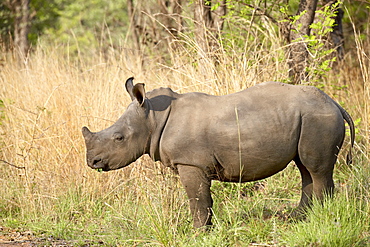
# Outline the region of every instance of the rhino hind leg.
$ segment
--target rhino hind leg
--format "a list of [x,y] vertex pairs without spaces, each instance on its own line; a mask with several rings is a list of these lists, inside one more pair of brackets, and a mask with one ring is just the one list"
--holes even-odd
[[295,161],[300,171],[302,178],[302,197],[299,205],[299,209],[303,209],[310,206],[313,198],[320,200],[324,198],[325,195],[331,196],[334,190],[333,173],[334,165],[337,159],[337,155],[344,139],[344,127],[343,120],[334,115],[322,116],[324,115],[318,116],[313,115],[307,117],[303,123],[298,148],[298,154]]
[[306,211],[312,204],[312,199],[316,199],[321,201],[325,195],[332,196],[334,189],[334,184],[332,176],[332,171],[328,171],[324,173],[318,173],[308,170],[302,163],[299,158],[294,160],[300,172],[302,179],[302,187],[301,198],[298,206],[296,210],[291,213],[291,217],[298,219],[304,219],[306,216]]
[[211,180],[204,171],[194,166],[179,165],[177,166],[180,178],[180,179],[185,189],[189,199],[190,209],[193,219],[194,227],[198,228],[203,226],[212,225],[211,221],[212,213],[212,205],[213,203],[210,192]]
[[302,188],[301,197],[298,208],[300,210],[306,208],[310,203],[312,198],[313,188],[313,181],[310,173],[302,163],[298,157],[296,160],[295,158],[295,162],[300,172],[302,179]]
[[312,203],[312,199],[322,200],[326,195],[331,196],[334,190],[333,173],[334,165],[336,162],[338,153],[344,138],[344,127],[343,118],[335,112],[331,114],[306,114],[303,119],[301,129],[298,145],[297,155],[294,160],[302,176],[302,194],[298,209],[294,212],[292,216],[303,217],[306,210]]

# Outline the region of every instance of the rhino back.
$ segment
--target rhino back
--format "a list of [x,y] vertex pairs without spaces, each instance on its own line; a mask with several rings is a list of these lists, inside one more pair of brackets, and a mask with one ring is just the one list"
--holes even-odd
[[[169,165],[185,164],[198,166],[208,171],[219,180],[238,181],[248,181],[260,179],[274,174],[283,169],[297,154],[298,144],[304,115],[332,115],[337,122],[338,109],[327,95],[313,87],[290,86],[286,84],[270,82],[271,83],[263,83],[240,92],[224,96],[213,96],[200,93],[192,93],[180,95],[176,100],[172,102],[171,112],[161,137],[160,150],[163,161]],[[321,126],[312,126],[313,129]]]

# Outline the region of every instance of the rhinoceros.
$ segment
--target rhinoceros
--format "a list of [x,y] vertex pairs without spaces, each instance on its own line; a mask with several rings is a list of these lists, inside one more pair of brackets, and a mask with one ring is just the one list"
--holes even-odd
[[334,167],[345,136],[345,120],[350,126],[351,143],[347,157],[347,162],[351,162],[351,149],[354,143],[354,124],[349,114],[337,103],[322,91],[312,86],[291,85],[277,82],[262,83],[237,93],[221,96],[215,96],[197,92],[179,94],[168,88],[159,88],[146,93],[144,83],[133,84],[133,77],[126,80],[125,87],[132,100],[123,115],[111,126],[99,132],[92,132],[86,127],[81,128],[85,140],[87,163],[89,167],[106,171],[118,169],[127,166],[144,154],[148,154],[152,159],[172,168],[177,172],[188,196],[194,227],[211,226],[212,208],[213,202],[210,191],[212,179],[227,182],[246,182],[259,180],[274,175],[285,168],[293,160],[301,173],[302,181],[302,191],[298,209],[302,210],[310,205],[312,197],[320,199],[326,194],[332,194],[334,186],[332,175]]

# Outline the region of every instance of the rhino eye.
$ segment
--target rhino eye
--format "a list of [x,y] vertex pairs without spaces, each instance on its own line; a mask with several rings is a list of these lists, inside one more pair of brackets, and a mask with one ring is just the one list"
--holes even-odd
[[124,136],[122,134],[118,133],[114,133],[113,136],[114,141],[118,142],[122,142],[124,140]]

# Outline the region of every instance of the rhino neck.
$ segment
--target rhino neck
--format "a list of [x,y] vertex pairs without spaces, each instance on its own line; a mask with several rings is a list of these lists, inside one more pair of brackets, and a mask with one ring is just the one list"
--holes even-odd
[[157,112],[153,111],[149,118],[151,118],[153,128],[152,128],[150,137],[149,152],[150,157],[155,161],[157,161],[161,159],[159,149],[160,145],[160,141],[162,136],[163,131],[165,127],[170,114],[171,108],[170,106],[169,108],[162,112]]
[[146,151],[155,162],[161,159],[159,150],[161,137],[165,127],[171,111],[172,101],[177,98],[166,95],[160,95],[149,100],[150,109],[148,119],[150,122],[150,131],[147,144]]

